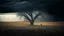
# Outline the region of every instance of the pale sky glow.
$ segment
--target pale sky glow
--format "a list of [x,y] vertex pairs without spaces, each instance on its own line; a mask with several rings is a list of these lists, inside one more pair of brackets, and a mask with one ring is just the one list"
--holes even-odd
[[17,14],[16,16],[17,13],[6,13],[4,14],[0,14],[0,22],[8,22],[19,21],[24,21],[24,17],[22,16],[20,20],[19,18],[21,17],[17,17]]
[[[0,22],[9,22],[22,21],[29,21],[23,16],[18,16],[18,13],[0,13]],[[41,14],[43,15],[38,16],[36,20],[34,21],[38,22],[47,21],[51,21],[55,19],[50,15],[46,13]],[[34,17],[37,13],[35,13],[39,11],[35,11],[33,14]],[[21,18],[21,19],[20,20],[20,18]]]

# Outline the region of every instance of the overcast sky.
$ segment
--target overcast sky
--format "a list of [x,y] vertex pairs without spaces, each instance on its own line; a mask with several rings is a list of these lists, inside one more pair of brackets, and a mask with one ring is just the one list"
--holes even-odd
[[17,13],[3,13],[5,14],[0,14],[0,22],[10,22],[21,21],[25,21],[25,19],[22,15],[21,20],[20,17],[17,17]]
[[[64,14],[63,12],[64,10],[61,8],[63,8],[62,4],[64,3],[60,3],[60,0],[0,0],[0,13],[4,13],[17,12],[17,13],[20,12],[20,13],[23,12],[33,12],[31,11],[36,10],[47,11],[45,12],[52,16],[53,14],[53,16],[56,22],[57,21],[64,21],[64,16],[63,18]],[[61,2],[63,2],[62,0]],[[61,5],[61,6],[60,7],[60,5]]]
[[[20,16],[16,15],[19,13],[0,13],[0,22],[9,22],[22,21],[28,21],[24,16]],[[35,22],[39,22],[48,21],[54,21],[54,20],[53,16],[52,16],[47,13],[43,13],[40,17],[39,15],[38,17],[35,21]],[[35,13],[39,11],[35,11],[33,14],[35,17],[36,14]],[[42,17],[42,15],[43,15],[43,16]],[[21,19],[20,20],[20,18],[21,18]]]

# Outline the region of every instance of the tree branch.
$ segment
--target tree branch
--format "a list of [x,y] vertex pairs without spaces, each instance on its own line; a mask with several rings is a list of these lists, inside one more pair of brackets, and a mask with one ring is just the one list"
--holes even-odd
[[43,13],[39,13],[32,19],[34,20]]
[[30,21],[32,20],[27,16],[27,14],[26,13],[21,14],[27,19]]

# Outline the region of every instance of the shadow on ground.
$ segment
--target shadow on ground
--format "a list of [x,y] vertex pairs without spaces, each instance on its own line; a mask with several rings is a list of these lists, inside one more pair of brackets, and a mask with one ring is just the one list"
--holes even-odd
[[64,27],[60,26],[32,26],[20,27],[11,27],[13,26],[7,27],[5,26],[4,28],[3,25],[0,29],[1,29],[0,32],[1,30],[0,34],[1,32],[2,36],[62,36],[64,32],[64,28],[63,30]]

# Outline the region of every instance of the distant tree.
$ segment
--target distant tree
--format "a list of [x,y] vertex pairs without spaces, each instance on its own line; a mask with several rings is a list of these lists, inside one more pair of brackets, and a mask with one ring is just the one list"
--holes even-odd
[[18,15],[22,16],[23,15],[28,21],[29,19],[30,24],[33,25],[34,25],[34,20],[35,22],[36,18],[42,14],[42,12],[24,12],[22,13],[18,13]]

